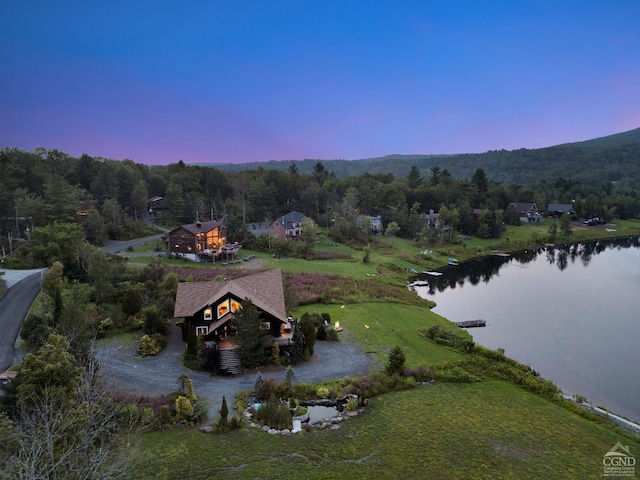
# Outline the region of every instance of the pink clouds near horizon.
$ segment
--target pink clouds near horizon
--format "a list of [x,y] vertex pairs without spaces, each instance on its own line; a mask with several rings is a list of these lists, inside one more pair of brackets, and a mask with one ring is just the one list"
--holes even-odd
[[[523,4],[501,1],[486,5],[461,0],[452,6],[410,0],[397,6],[375,0],[367,7],[330,0],[319,6],[284,0],[277,9],[254,0],[241,4],[210,4],[179,6],[162,0],[151,5],[115,1],[107,6],[86,5],[72,11],[62,5],[22,6],[14,3],[5,7],[5,28],[0,31],[0,58],[8,74],[0,78],[0,146],[33,149],[40,146],[68,152],[147,163],[245,162],[312,158],[329,159],[357,159],[397,153],[416,154],[471,153],[497,149],[539,148],[618,133],[640,127],[640,69],[629,60],[640,57],[640,3],[626,0],[608,6],[595,1]],[[50,35],[53,24],[60,35]]]

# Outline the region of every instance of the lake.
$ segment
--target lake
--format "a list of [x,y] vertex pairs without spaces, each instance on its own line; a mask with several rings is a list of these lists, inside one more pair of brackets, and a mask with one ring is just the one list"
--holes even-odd
[[504,348],[506,355],[532,367],[544,377],[553,381],[566,393],[584,395],[589,402],[640,423],[640,238],[554,247],[543,247],[504,257],[494,256],[447,268],[441,277],[422,277],[430,282],[428,287],[416,287],[418,294],[437,303],[433,311],[454,322],[479,319],[485,319],[488,327],[468,329],[475,342],[492,349]]

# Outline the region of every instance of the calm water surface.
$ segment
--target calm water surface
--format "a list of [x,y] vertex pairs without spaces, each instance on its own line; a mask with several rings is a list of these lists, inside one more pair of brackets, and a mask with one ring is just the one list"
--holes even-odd
[[531,366],[544,377],[553,380],[566,394],[582,394],[590,402],[640,423],[640,242],[636,238],[615,244],[611,242],[525,252],[507,259],[496,257],[448,269],[442,277],[430,280],[429,287],[417,287],[419,295],[437,302],[435,312],[453,321],[484,319],[489,325],[485,328],[468,329],[476,342],[492,349],[504,348],[508,356]]

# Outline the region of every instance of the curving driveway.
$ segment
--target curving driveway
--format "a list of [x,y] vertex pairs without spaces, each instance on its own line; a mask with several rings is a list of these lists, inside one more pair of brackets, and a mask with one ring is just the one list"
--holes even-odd
[[[142,395],[157,395],[166,394],[176,391],[178,387],[178,377],[185,372],[193,381],[195,392],[198,398],[209,401],[209,419],[215,419],[221,406],[222,399],[225,395],[230,407],[234,396],[241,391],[252,390],[258,369],[248,372],[243,375],[234,377],[225,377],[211,376],[207,373],[192,371],[182,366],[180,358],[185,348],[181,340],[180,329],[171,325],[166,347],[158,356],[142,358],[136,355],[135,346],[126,346],[118,340],[106,340],[97,347],[97,355],[107,387],[111,390]],[[350,342],[343,340],[339,342],[316,342],[314,354],[310,362],[294,367],[294,382],[316,383],[327,380],[368,373],[372,364],[371,357]],[[285,368],[268,367],[260,370],[264,379],[273,378],[277,381],[284,379]]]
[[[113,391],[152,396],[166,394],[176,391],[178,387],[178,377],[185,372],[193,381],[196,396],[209,402],[209,419],[216,419],[224,395],[230,406],[235,395],[243,390],[252,390],[258,369],[235,377],[214,377],[206,373],[192,371],[182,366],[181,357],[185,347],[181,340],[181,331],[173,325],[167,338],[167,346],[158,356],[143,358],[136,355],[136,345],[125,345],[122,340],[110,339],[103,341],[96,349],[96,355],[101,367],[106,387]],[[0,371],[7,369],[14,361],[16,340],[23,321],[30,307],[40,290],[42,269],[20,271],[7,269],[2,277],[6,281],[8,289],[0,300]],[[294,382],[318,383],[327,380],[367,374],[372,366],[372,357],[350,342],[343,339],[339,342],[316,342],[314,355],[311,360],[294,368]],[[102,250],[114,253],[136,244],[160,239],[161,234],[145,238],[123,242],[110,241]],[[268,367],[260,370],[264,379],[272,378],[278,381],[284,379],[285,368]]]
[[41,285],[41,270],[3,270],[4,274],[0,277],[5,281],[8,289],[0,299],[0,373],[12,365],[15,354],[15,344],[23,321],[27,314],[32,303],[40,291]]

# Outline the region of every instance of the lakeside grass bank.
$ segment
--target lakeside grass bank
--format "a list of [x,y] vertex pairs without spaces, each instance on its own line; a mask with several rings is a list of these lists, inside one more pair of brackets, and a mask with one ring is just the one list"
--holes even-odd
[[[304,479],[353,478],[392,479],[413,476],[424,478],[603,478],[602,457],[619,441],[638,457],[640,446],[638,437],[619,431],[608,423],[586,418],[566,405],[533,393],[490,373],[482,375],[483,364],[469,362],[469,356],[429,340],[418,332],[436,325],[453,330],[454,325],[422,304],[357,301],[351,298],[300,306],[295,311],[296,316],[313,311],[330,313],[333,322],[338,321],[345,330],[340,334],[358,343],[382,365],[393,347],[400,346],[407,357],[407,366],[430,365],[461,365],[477,377],[474,381],[458,383],[442,382],[372,398],[363,413],[337,430],[315,430],[289,437],[273,436],[257,430],[245,428],[225,435],[207,435],[195,430],[177,428],[142,434],[140,455],[134,463],[133,478],[297,478]],[[535,225],[509,228],[506,237],[497,241],[470,239],[457,246],[431,246],[432,254],[422,255],[424,249],[407,240],[393,239],[393,247],[374,249],[370,264],[363,264],[360,250],[320,243],[318,249],[336,248],[352,258],[338,261],[326,260],[275,259],[266,254],[257,254],[263,268],[280,268],[288,272],[312,274],[338,274],[357,282],[373,272],[382,273],[374,279],[391,287],[406,289],[407,267],[426,270],[444,266],[448,255],[462,260],[489,254],[494,249],[512,252],[543,243],[545,227]],[[629,222],[620,236],[640,235],[640,222]],[[578,241],[596,240],[598,231],[586,228]],[[187,265],[184,261],[170,260],[183,268]],[[461,338],[469,333],[457,330]],[[197,268],[218,267],[208,264]]]

